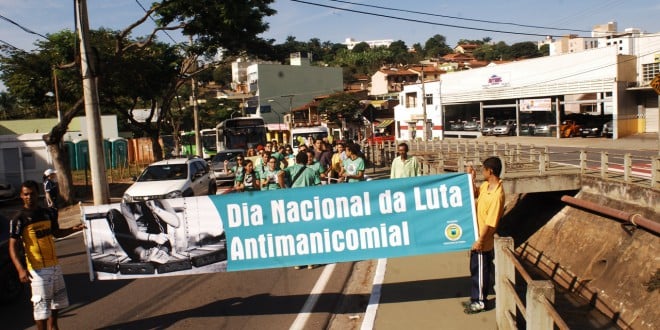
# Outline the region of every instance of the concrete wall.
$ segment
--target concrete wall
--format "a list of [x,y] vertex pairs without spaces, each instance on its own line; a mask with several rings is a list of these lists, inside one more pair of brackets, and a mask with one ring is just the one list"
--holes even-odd
[[[634,329],[657,329],[660,318],[660,295],[657,289],[651,292],[647,291],[647,283],[653,280],[658,281],[656,273],[659,268],[660,243],[658,245],[658,236],[644,230],[624,225],[618,221],[570,206],[566,206],[526,241],[546,257],[558,263],[561,268],[575,275],[573,287],[592,294],[587,299],[601,302],[609,308],[611,313],[619,313],[619,319]],[[575,197],[629,213],[639,213],[647,218],[657,220],[659,211],[657,202],[660,198],[660,191],[591,179],[584,179],[582,189]]]

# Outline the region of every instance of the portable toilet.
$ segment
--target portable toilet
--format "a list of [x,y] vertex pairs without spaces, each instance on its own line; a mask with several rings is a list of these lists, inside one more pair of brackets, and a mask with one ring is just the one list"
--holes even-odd
[[74,141],[76,153],[76,169],[81,170],[89,168],[89,145],[87,140],[76,140]]
[[66,151],[69,164],[71,170],[77,170],[76,155],[76,151],[74,142],[70,141],[64,141],[64,150]]
[[105,167],[107,168],[111,168],[112,164],[112,142],[107,139],[103,139],[103,148],[105,163]]
[[126,139],[118,137],[120,138],[112,138],[108,140],[111,142],[112,168],[124,168],[128,166],[128,142]]

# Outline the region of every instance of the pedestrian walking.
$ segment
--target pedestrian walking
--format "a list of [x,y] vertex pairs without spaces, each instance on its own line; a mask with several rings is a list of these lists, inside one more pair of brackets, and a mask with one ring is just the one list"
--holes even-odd
[[[54,238],[67,236],[84,228],[82,224],[66,229],[60,229],[57,221],[47,209],[39,205],[38,200],[39,187],[37,182],[29,180],[21,184],[20,197],[24,206],[11,218],[10,223],[9,253],[21,282],[31,284],[33,311],[33,315],[38,329],[57,329],[58,311],[69,305],[67,293],[62,270],[57,258]],[[24,265],[19,254],[19,246],[22,242],[24,250],[27,269]]]
[[391,171],[390,178],[402,178],[419,176],[419,164],[416,157],[408,155],[409,146],[405,142],[401,143],[397,146],[397,151],[398,155],[393,161],[391,167]]

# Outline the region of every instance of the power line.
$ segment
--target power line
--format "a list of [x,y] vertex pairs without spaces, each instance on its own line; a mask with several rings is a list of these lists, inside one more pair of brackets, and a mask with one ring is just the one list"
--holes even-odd
[[0,39],[0,43],[1,43],[8,46],[9,47],[15,50],[21,51],[27,53],[26,51],[15,46],[5,41]]
[[36,35],[41,37],[44,39],[49,40],[49,38],[47,36],[43,35],[25,27],[18,23],[2,15],[0,15],[0,19],[2,19],[18,27],[24,31],[30,34]]
[[550,30],[558,30],[563,31],[582,32],[589,33],[592,31],[585,30],[573,29],[554,27],[538,26],[534,25],[528,25],[511,22],[494,21],[470,18],[459,17],[446,15],[429,13],[402,9],[371,5],[364,4],[347,1],[337,0],[327,0],[330,1],[354,5],[359,6],[402,12],[430,16],[454,19],[468,21],[493,24],[518,26],[519,27],[534,28]]
[[521,35],[543,37],[553,37],[558,38],[562,36],[558,35],[553,35],[533,33],[518,32],[483,28],[471,27],[449,24],[413,19],[405,18],[394,16],[375,13],[356,10],[343,8],[327,5],[315,3],[299,0],[290,0],[296,2],[322,7],[355,13],[386,18],[411,22],[434,25],[438,26],[442,26],[454,28],[488,32],[501,33],[506,34]]
[[[168,32],[163,30],[162,32],[170,38],[175,44],[177,43],[174,39]],[[141,4],[139,0],[135,0],[136,2],[144,11],[146,13],[148,12],[146,8]],[[155,23],[157,23],[154,18],[150,15],[149,14],[149,18]]]

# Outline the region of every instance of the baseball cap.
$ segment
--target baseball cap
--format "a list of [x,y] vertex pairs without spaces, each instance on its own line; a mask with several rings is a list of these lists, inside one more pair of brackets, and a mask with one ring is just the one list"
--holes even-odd
[[57,173],[57,171],[50,168],[46,169],[48,170],[45,170],[44,174],[45,176],[49,176],[49,175]]

